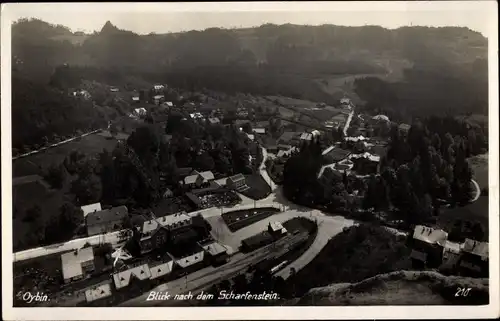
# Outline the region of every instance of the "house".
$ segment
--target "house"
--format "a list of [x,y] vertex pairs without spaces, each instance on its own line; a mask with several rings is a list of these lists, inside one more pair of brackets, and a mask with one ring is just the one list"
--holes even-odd
[[313,137],[317,137],[321,135],[321,132],[317,130],[315,130],[311,131],[312,138]]
[[414,230],[412,241],[412,250],[410,257],[415,265],[421,267],[429,267],[431,268],[440,266],[443,259],[443,248],[445,245],[448,237],[448,233],[440,229],[435,229],[421,225],[417,225]]
[[365,141],[367,138],[361,135],[354,137],[345,137],[345,141],[347,142],[351,142],[356,143],[360,141]]
[[120,206],[109,209],[88,213],[86,217],[87,234],[89,236],[106,233],[119,230],[123,228],[123,222],[124,218],[128,215],[128,210],[126,206]]
[[227,187],[230,188],[237,190],[241,189],[246,187],[246,183],[245,176],[242,174],[236,174],[236,175],[229,177],[226,182]]
[[62,274],[64,283],[68,283],[75,280],[79,280],[88,277],[95,269],[93,247],[88,247],[65,253],[61,255],[62,269]]
[[167,101],[163,103],[163,105],[170,108],[173,107],[173,102],[169,101]]
[[266,133],[266,128],[253,128],[252,132],[253,131],[256,134],[265,135]]
[[250,134],[246,133],[247,138],[252,141],[256,140],[255,139],[255,135],[254,134]]
[[82,213],[83,211],[83,216],[86,217],[89,213],[98,212],[102,210],[101,205],[101,203],[96,203],[87,205],[81,207]]
[[390,120],[387,116],[383,115],[377,115],[373,117],[372,116],[372,120],[376,122],[388,122],[386,123],[390,122]]
[[153,100],[154,104],[159,105],[163,102],[164,98],[164,95],[155,95],[154,97],[153,95]]
[[134,114],[137,116],[144,116],[148,113],[147,112],[145,108],[138,108],[134,109]]
[[278,152],[278,148],[277,145],[270,145],[266,147],[266,148],[269,153],[274,153],[274,154]]
[[311,141],[313,137],[314,136],[310,133],[305,132],[301,134],[300,139],[300,140],[305,141]]
[[286,234],[287,232],[286,228],[279,222],[275,221],[277,222],[270,222],[268,226],[268,231],[272,236],[276,237],[280,237]]
[[208,119],[209,123],[215,125],[213,124],[218,124],[220,123],[220,119],[217,117],[209,117]]
[[150,277],[152,280],[163,277],[171,273],[173,269],[174,262],[173,260],[169,260],[169,261],[158,265],[152,266],[149,267],[151,276]]
[[486,242],[481,242],[466,238],[462,248],[462,254],[460,260],[459,267],[461,274],[468,276],[475,277],[488,277],[489,273],[489,244]]
[[169,198],[173,197],[173,193],[172,190],[171,191],[168,187],[163,194],[163,198]]
[[165,89],[165,86],[160,84],[157,84],[153,86],[153,89],[156,91],[160,91]]
[[140,97],[138,96],[133,96],[132,99],[132,101],[138,103],[136,102],[140,102]]
[[277,153],[277,158],[287,157],[291,156],[292,153],[297,150],[296,147],[291,147],[290,149],[286,150],[279,150],[278,155]]
[[336,147],[337,146],[330,146],[330,147],[323,151],[322,154],[323,158],[324,158],[326,163],[330,164],[336,162],[338,162],[346,158],[352,153],[348,150]]
[[191,254],[177,259],[175,260],[175,264],[184,269],[199,263],[203,262],[203,261],[205,257],[204,255],[205,253],[204,249],[200,247],[198,250]]
[[116,87],[110,87],[110,91],[113,92],[117,92],[120,90]]
[[111,291],[111,286],[109,282],[109,280],[107,283],[94,286],[89,289],[86,290],[85,293],[86,302],[91,302],[111,296],[112,292]]
[[187,176],[191,173],[193,172],[193,171],[192,167],[179,167],[181,168],[177,168],[177,175],[182,178],[186,177]]
[[272,243],[274,239],[272,235],[267,231],[264,231],[260,233],[243,240],[242,239],[241,246],[243,251],[248,252]]
[[402,132],[403,134],[407,134],[409,131],[411,127],[410,125],[402,123],[398,127],[401,133]]
[[190,113],[189,115],[191,119],[202,119],[204,118],[202,114],[200,112],[196,112],[194,113]]
[[90,99],[91,97],[90,93],[88,91],[84,90],[79,90],[81,91],[77,91],[73,92],[73,96],[77,97],[81,97],[85,99],[86,100]]
[[377,173],[380,160],[380,156],[373,155],[367,152],[361,154],[353,154],[348,157],[354,164],[353,169],[357,172],[362,175],[366,174]]
[[184,186],[191,188],[199,188],[205,186],[206,186],[215,178],[214,175],[211,171],[206,171],[202,172],[192,171],[194,172],[190,175],[184,178],[183,182]]
[[227,262],[229,258],[229,255],[226,248],[219,243],[217,242],[212,242],[202,245],[201,243],[200,245],[208,256],[212,264],[215,265],[222,264]]
[[116,289],[119,290],[128,286],[133,278],[142,281],[151,278],[151,272],[147,264],[143,264],[129,269],[124,271],[113,274],[113,279]]

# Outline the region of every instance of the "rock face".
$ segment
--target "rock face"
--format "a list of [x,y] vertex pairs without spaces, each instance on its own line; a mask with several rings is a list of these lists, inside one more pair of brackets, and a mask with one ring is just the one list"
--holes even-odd
[[373,277],[357,283],[343,283],[312,289],[303,297],[289,304],[293,305],[336,306],[359,305],[476,305],[489,304],[489,280],[468,278],[453,276],[445,276],[436,272],[424,271],[399,271]]

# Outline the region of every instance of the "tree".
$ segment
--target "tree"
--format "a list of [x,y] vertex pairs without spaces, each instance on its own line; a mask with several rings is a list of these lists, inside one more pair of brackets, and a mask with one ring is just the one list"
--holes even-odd
[[206,171],[210,171],[214,170],[215,166],[215,164],[214,160],[210,155],[208,152],[204,152],[198,156],[196,160],[197,167],[201,170]]
[[80,204],[87,204],[96,202],[100,200],[102,191],[102,187],[101,182],[98,177],[94,175],[90,175],[86,177],[79,176],[73,183],[72,182],[71,191],[76,197],[77,202]]
[[47,180],[51,186],[58,189],[62,188],[66,179],[67,175],[66,169],[65,168],[63,164],[62,163],[58,165],[51,165],[47,170],[44,175],[45,180]]

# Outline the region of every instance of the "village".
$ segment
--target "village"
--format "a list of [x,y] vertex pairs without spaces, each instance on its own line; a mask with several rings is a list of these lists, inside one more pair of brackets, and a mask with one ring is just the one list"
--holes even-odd
[[[246,253],[256,253],[287,238],[289,244],[282,254],[274,257],[272,272],[287,277],[291,260],[285,260],[288,249],[303,246],[302,256],[311,250],[302,244],[317,237],[313,232],[299,229],[287,230],[284,218],[287,212],[289,220],[295,217],[291,202],[284,198],[280,187],[286,162],[308,144],[321,143],[321,167],[316,180],[330,186],[332,181],[354,180],[353,186],[365,184],[372,176],[380,176],[381,159],[386,156],[391,128],[396,126],[403,137],[407,136],[411,125],[394,123],[385,115],[371,115],[357,113],[354,103],[345,96],[335,107],[320,103],[303,109],[283,98],[254,98],[254,105],[272,99],[278,107],[274,109],[247,107],[239,99],[230,110],[213,107],[218,104],[207,97],[188,101],[166,85],[157,84],[147,90],[124,92],[116,87],[110,87],[108,92],[128,98],[133,111],[125,117],[139,124],[147,122],[163,126],[174,112],[183,116],[181,122],[235,127],[255,149],[248,156],[248,163],[252,170],[247,173],[234,173],[226,177],[218,172],[189,167],[177,168],[178,181],[169,185],[162,183],[159,201],[149,208],[137,210],[124,206],[110,207],[98,202],[81,206],[83,232],[56,248],[29,249],[15,253],[14,269],[18,277],[31,275],[34,279],[30,283],[22,282],[24,290],[32,287],[56,294],[58,299],[44,304],[71,305],[113,305],[120,304],[165,283],[185,279],[184,285],[179,285],[179,294],[188,290],[189,275],[203,271],[221,271],[219,277],[203,285],[204,289],[230,277],[220,268],[232,261],[243,260]],[[414,269],[438,269],[448,273],[479,277],[488,276],[488,243],[467,238],[461,243],[448,240],[448,232],[433,226],[416,225],[411,231],[395,232],[408,235]],[[95,134],[125,145],[131,133],[124,124],[129,120],[120,120]],[[235,214],[231,224],[239,223],[241,229],[230,233],[231,225],[218,218]],[[356,187],[349,189],[346,198],[361,201],[363,196]],[[130,149],[132,162],[139,172],[143,171],[141,163],[134,151]],[[71,93],[76,97],[92,99],[87,90],[78,90]],[[243,265],[248,268],[268,259],[267,254]],[[315,112],[331,116],[321,123]],[[170,134],[162,134],[162,140],[168,143],[174,137]],[[22,293],[15,281],[15,293]],[[291,117],[279,110],[291,111]],[[161,183],[167,174],[160,173]],[[343,228],[358,223],[348,222]],[[332,233],[320,229],[317,233]],[[148,182],[148,174],[142,174]],[[320,220],[329,220],[321,215]],[[374,211],[367,210],[375,217]]]

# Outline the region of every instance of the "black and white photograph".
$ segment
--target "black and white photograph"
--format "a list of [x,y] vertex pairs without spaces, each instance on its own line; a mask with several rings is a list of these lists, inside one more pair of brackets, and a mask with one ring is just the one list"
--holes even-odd
[[[406,311],[405,317],[499,317],[498,120],[498,4],[492,1],[352,2],[145,3],[39,3],[2,5],[2,249],[4,320],[54,320],[170,318],[197,319],[319,318],[326,315],[349,318],[400,317],[395,311]],[[193,308],[169,313],[171,307]]]

